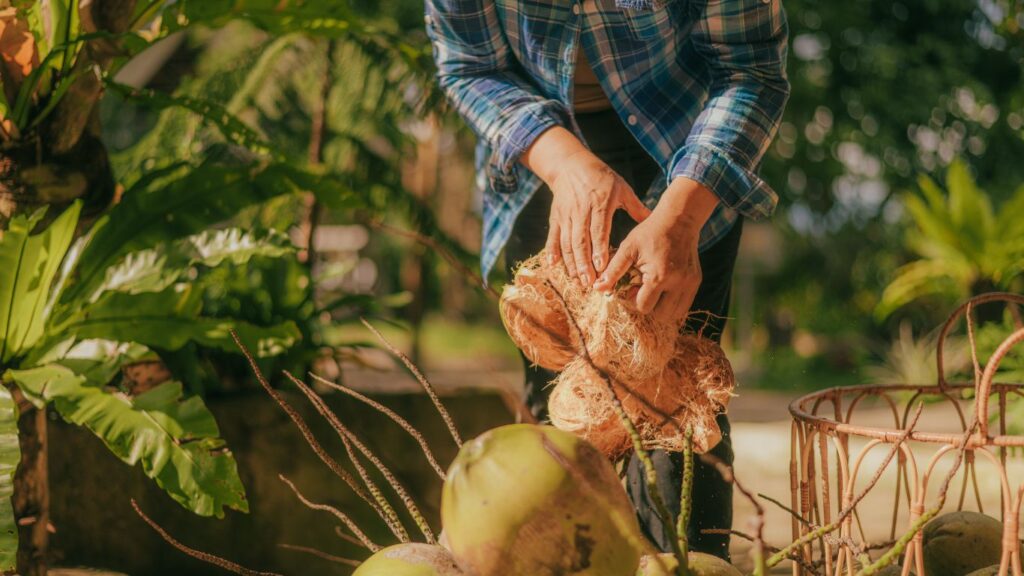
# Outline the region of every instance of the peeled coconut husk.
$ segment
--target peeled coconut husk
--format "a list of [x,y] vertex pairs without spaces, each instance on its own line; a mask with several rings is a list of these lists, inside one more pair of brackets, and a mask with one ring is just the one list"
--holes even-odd
[[634,574],[646,545],[633,508],[611,464],[590,445],[571,434],[546,426],[515,424],[494,429],[464,445],[449,470],[442,494],[441,515],[448,543],[461,570],[474,576],[601,576]]
[[[742,576],[741,572],[726,561],[714,556],[702,553],[692,552],[688,556],[688,561],[690,572],[693,576]],[[678,560],[673,554],[645,555],[641,560],[636,576],[675,576],[678,565]]]
[[617,379],[629,383],[638,383],[652,379],[662,372],[673,354],[675,336],[678,331],[678,326],[659,321],[651,315],[641,313],[635,308],[634,289],[627,284],[608,294],[592,290],[587,293],[577,318],[580,328],[584,335],[588,353],[595,364]]
[[355,570],[352,576],[464,576],[449,551],[439,546],[416,543],[405,543],[385,548],[375,553]]
[[[733,394],[735,378],[727,358],[717,343],[690,333],[677,337],[675,355],[664,370],[652,378],[632,383],[623,382],[612,377],[613,388],[625,411],[636,427],[645,449],[660,449],[677,452],[684,450],[686,428],[692,427],[694,450],[698,453],[707,453],[721,441],[722,435],[716,416],[725,411]],[[591,443],[613,461],[631,449],[631,440],[614,410],[606,383],[597,370],[582,357],[574,361],[556,378],[548,406],[551,423],[559,428],[576,434]]]
[[500,314],[506,330],[516,345],[531,362],[548,370],[561,371],[576,355],[579,348],[579,335],[572,326],[559,294],[568,299],[578,299],[581,290],[571,282],[565,272],[558,267],[545,265],[546,257],[543,252],[520,264],[516,272],[513,283],[504,288],[499,305]]
[[625,427],[614,410],[611,395],[605,382],[591,365],[582,359],[577,359],[560,374],[548,399],[548,412],[551,423],[558,429],[572,433],[588,442],[614,462],[632,448],[632,441]]

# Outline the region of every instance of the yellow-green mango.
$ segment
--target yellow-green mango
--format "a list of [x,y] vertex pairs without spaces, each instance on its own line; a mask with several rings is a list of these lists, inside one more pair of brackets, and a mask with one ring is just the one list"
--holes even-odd
[[646,544],[640,532],[635,512],[611,464],[597,450],[574,435],[548,426],[517,424],[496,428],[465,444],[449,469],[443,490],[441,515],[447,542],[460,568],[474,576],[624,576],[634,574]]

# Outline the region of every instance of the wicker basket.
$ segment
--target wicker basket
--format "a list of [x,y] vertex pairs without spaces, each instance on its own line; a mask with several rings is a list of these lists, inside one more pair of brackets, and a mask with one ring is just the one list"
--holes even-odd
[[[983,481],[998,477],[1000,514],[989,513],[1003,520],[1004,532],[1000,576],[1022,576],[1018,529],[1024,482],[1019,470],[1008,471],[1011,448],[1024,447],[1024,437],[1006,434],[1007,399],[1013,395],[1024,396],[1024,384],[993,382],[998,366],[1010,349],[1024,341],[1024,328],[1017,306],[1024,304],[1024,296],[999,293],[976,297],[956,309],[939,333],[937,359],[940,377],[935,385],[859,386],[832,388],[807,395],[790,404],[793,420],[790,470],[793,514],[792,529],[795,540],[838,518],[841,510],[850,507],[855,511],[842,521],[837,532],[811,541],[797,552],[805,564],[794,563],[793,575],[810,575],[809,565],[825,576],[855,575],[859,571],[858,556],[865,553],[875,557],[915,523],[936,501],[939,487],[961,454],[960,448],[966,441],[962,463],[948,492],[948,508],[982,510],[983,490],[979,486],[979,464],[984,472]],[[1013,309],[1017,326],[983,367],[976,362],[975,383],[947,382],[944,373],[943,347],[952,328],[964,317],[973,346],[973,308],[990,302],[1005,302]],[[884,507],[870,510],[875,517],[892,511],[887,540],[871,543],[860,520],[867,505]],[[922,535],[919,531],[903,552],[902,575],[926,576],[923,563]],[[853,423],[864,406],[885,406],[892,412],[892,427]],[[896,454],[882,470],[867,464],[870,452],[890,453],[896,444]],[[884,473],[895,486],[895,494],[881,483],[866,491],[876,473]],[[934,424],[938,413],[949,430],[929,432],[927,422]],[[922,401],[926,416],[906,434]]]

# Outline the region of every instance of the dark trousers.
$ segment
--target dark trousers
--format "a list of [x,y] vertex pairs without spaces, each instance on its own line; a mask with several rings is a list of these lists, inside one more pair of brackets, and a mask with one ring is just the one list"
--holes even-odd
[[[577,120],[591,150],[627,181],[642,198],[654,180],[665,177],[661,170],[629,133],[614,111],[578,115]],[[703,278],[692,309],[709,313],[692,315],[689,322],[706,336],[719,340],[728,313],[732,275],[742,230],[740,220],[729,233],[700,256]],[[692,518],[688,531],[691,549],[728,559],[729,536],[722,534],[703,534],[704,529],[729,529],[732,525],[732,488],[712,466],[696,460]],[[552,192],[546,187],[539,191],[518,217],[506,249],[506,262],[508,269],[543,249],[547,234]],[[643,469],[639,459],[632,455],[626,466],[626,486],[646,536],[661,550],[670,551],[669,539],[647,491]],[[682,476],[682,454],[656,451],[652,453],[662,499],[669,509],[673,527],[679,512],[679,495]],[[556,375],[546,370],[532,366],[524,359],[526,370],[526,402],[532,413],[541,421],[546,421],[548,386]],[[723,440],[711,453],[731,466],[733,458],[728,418],[723,414],[718,420],[723,432]],[[635,224],[623,211],[616,213],[611,242],[617,246]]]

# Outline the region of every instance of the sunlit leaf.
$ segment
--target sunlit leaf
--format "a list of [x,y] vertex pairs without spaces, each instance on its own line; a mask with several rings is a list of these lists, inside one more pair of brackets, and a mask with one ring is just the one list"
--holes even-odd
[[55,363],[36,368],[9,372],[9,376],[27,393],[50,402],[59,414],[68,422],[86,427],[102,440],[114,454],[130,465],[140,464],[144,472],[181,505],[199,515],[222,517],[226,508],[247,511],[248,505],[233,456],[225,447],[214,418],[199,397],[184,398],[180,382],[167,382],[141,395],[132,397],[106,386],[106,382],[94,382],[65,365]]

